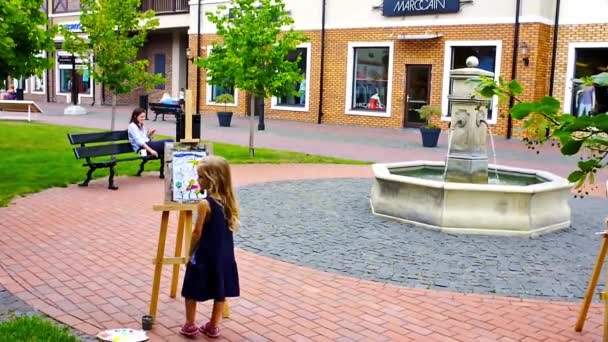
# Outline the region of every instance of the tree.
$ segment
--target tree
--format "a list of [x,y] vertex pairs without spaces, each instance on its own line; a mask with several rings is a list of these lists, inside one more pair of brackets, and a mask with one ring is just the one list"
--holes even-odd
[[[598,170],[608,166],[608,113],[601,113],[591,116],[584,116],[578,117],[560,111],[561,105],[560,101],[550,96],[546,96],[536,101],[522,101],[517,97],[525,91],[516,79],[508,82],[501,79],[497,82],[485,76],[475,80],[479,94],[487,98],[497,95],[501,98],[513,97],[517,104],[510,109],[510,115],[515,119],[524,120],[525,140],[530,149],[534,149],[539,145],[549,141],[558,146],[562,154],[568,156],[579,155],[578,168],[569,175],[568,180],[575,183],[582,197],[582,187],[586,184],[593,184]],[[600,86],[608,86],[608,73],[602,73],[582,80],[588,84]]]
[[210,22],[215,24],[218,36],[222,38],[222,42],[213,42],[211,52],[208,57],[197,60],[196,65],[207,70],[207,74],[211,84],[227,88],[232,87],[246,91],[251,99],[250,128],[249,147],[251,156],[254,157],[254,129],[255,97],[262,98],[273,96],[283,96],[290,93],[297,95],[294,86],[303,79],[298,64],[299,60],[291,61],[287,59],[288,54],[307,39],[302,33],[294,30],[293,21],[281,0],[231,0],[229,15],[226,6],[219,6],[216,12],[206,14]]
[[62,29],[65,36],[64,49],[77,55],[87,60],[92,77],[103,84],[112,93],[112,113],[110,130],[115,130],[116,100],[117,95],[131,92],[135,88],[140,86],[149,89],[153,86],[164,82],[162,75],[153,75],[147,72],[148,60],[137,60],[138,52],[144,45],[148,32],[159,25],[158,19],[154,19],[154,11],[140,12],[141,0],[81,0],[82,13],[80,19],[82,31],[86,34],[86,38]]
[[[16,79],[25,78],[35,75],[40,75],[43,71],[52,67],[53,62],[48,56],[44,56],[44,52],[50,52],[54,50],[54,37],[56,33],[56,27],[46,28],[49,23],[43,10],[43,0],[0,0],[0,80],[6,80],[9,76]],[[23,85],[19,84],[20,90]]]

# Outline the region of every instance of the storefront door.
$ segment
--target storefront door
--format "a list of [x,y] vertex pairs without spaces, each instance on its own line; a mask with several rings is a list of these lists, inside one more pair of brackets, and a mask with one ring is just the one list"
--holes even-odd
[[431,65],[406,65],[406,82],[405,95],[406,101],[405,106],[404,127],[420,127],[424,124],[424,120],[421,119],[418,112],[420,108],[429,103],[430,97]]

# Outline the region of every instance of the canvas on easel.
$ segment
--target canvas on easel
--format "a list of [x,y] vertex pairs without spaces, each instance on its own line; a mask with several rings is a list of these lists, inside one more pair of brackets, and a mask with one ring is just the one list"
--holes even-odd
[[165,190],[164,203],[197,203],[202,199],[206,198],[206,193],[199,188],[198,181],[197,167],[200,160],[213,152],[210,144],[201,142],[195,144],[191,143],[183,143],[167,143],[165,147]]

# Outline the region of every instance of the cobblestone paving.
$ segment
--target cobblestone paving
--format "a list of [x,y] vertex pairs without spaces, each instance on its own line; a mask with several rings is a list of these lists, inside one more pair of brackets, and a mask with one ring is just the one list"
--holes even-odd
[[[4,322],[13,318],[25,315],[32,316],[37,316],[42,314],[20,299],[13,295],[1,286],[0,287],[0,322]],[[74,334],[80,338],[84,342],[92,342],[97,341],[97,339],[74,330]]]
[[238,193],[242,211],[242,228],[237,235],[237,244],[241,248],[278,259],[330,272],[346,274],[356,277],[412,287],[454,291],[465,293],[493,294],[521,297],[562,300],[580,300],[583,296],[599,247],[600,239],[593,233],[603,229],[603,220],[608,214],[608,201],[594,198],[571,199],[573,227],[564,231],[545,235],[535,239],[497,237],[459,236],[436,232],[373,216],[368,202],[371,183],[369,179],[298,181],[270,183],[241,188]]
[[0,287],[0,322],[7,321],[15,316],[30,315],[38,315],[37,311],[23,301],[14,296],[1,286]]

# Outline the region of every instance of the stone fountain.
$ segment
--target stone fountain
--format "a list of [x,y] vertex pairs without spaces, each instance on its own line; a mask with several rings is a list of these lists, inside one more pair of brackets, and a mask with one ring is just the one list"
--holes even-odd
[[449,99],[451,117],[447,158],[445,162],[420,161],[373,165],[375,180],[372,188],[370,202],[373,214],[428,228],[456,234],[477,234],[532,237],[570,227],[570,209],[568,202],[572,185],[565,179],[549,172],[488,164],[487,139],[489,128],[487,116],[488,101],[474,95],[473,85],[465,80],[477,76],[493,76],[493,74],[477,68],[478,64],[477,58],[471,56],[467,61],[467,68],[451,70],[451,92]]

